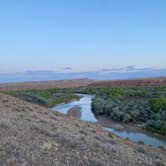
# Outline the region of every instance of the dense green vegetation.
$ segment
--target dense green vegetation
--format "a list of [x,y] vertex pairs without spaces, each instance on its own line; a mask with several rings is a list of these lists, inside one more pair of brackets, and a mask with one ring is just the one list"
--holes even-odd
[[18,97],[27,101],[35,103],[48,107],[52,107],[57,104],[65,102],[68,102],[74,99],[79,99],[79,97],[73,93],[71,92],[73,91],[65,89],[61,89],[53,88],[55,89],[38,90],[27,90],[9,91],[5,92],[5,93]]
[[154,112],[158,112],[161,108],[161,110],[166,110],[166,97],[163,97],[159,98],[155,98],[150,100],[150,106],[151,110],[156,111]]
[[157,132],[161,134],[166,135],[166,87],[148,87],[144,88],[139,87],[127,88],[118,88],[96,87],[93,87],[89,88],[82,88],[77,91],[77,92],[94,94],[94,97],[92,103],[92,111],[93,111],[95,115],[105,115],[109,117],[113,120],[120,121],[122,121],[126,123],[131,123],[140,124],[145,128],[152,131]]

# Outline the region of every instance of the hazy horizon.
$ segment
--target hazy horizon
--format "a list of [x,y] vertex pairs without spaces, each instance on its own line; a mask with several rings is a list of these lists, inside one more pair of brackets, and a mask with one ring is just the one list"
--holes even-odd
[[166,75],[166,68],[139,68],[135,66],[125,66],[127,67],[117,68],[103,69],[91,71],[85,71],[77,72],[71,70],[73,69],[69,68],[65,68],[64,70],[55,71],[47,70],[31,70],[14,73],[0,73],[0,83],[15,82],[40,81],[55,80],[74,79],[86,78],[98,80],[105,80],[130,79],[148,78],[161,77],[165,77]]

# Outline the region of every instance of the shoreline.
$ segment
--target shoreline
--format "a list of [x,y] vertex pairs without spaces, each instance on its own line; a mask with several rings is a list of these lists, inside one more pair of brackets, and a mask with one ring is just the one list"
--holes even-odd
[[68,116],[71,116],[76,118],[79,119],[81,118],[81,107],[77,106],[70,108],[67,113]]
[[137,132],[153,137],[155,137],[164,141],[166,141],[166,136],[160,135],[161,134],[151,132],[144,129],[140,127],[136,126],[136,124],[132,124],[132,123],[127,124],[122,122],[118,122],[114,121],[107,117],[103,116],[98,116],[97,119],[98,120],[97,124],[99,124],[104,127],[111,128],[116,129],[114,130],[124,131],[136,133],[139,133]]

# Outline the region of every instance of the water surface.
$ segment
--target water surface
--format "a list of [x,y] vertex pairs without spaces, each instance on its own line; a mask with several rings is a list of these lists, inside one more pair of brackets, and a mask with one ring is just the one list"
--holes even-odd
[[[80,117],[81,120],[90,122],[94,123],[98,121],[92,112],[91,109],[92,95],[80,94],[77,95],[81,96],[80,100],[67,103],[63,103],[56,106],[52,108],[52,109],[57,111],[61,113],[67,114],[70,109],[77,106],[80,107],[81,116]],[[105,126],[104,129],[113,133],[123,138],[127,138],[135,142],[142,141],[146,144],[148,145],[155,146],[155,147],[162,146],[166,148],[166,140],[164,139],[159,138],[159,137],[147,134],[144,133],[146,132],[138,132],[126,130],[124,127],[123,130],[119,130],[115,128],[111,127],[107,128]]]
[[85,121],[92,122],[97,122],[97,120],[91,110],[92,95],[79,94],[79,96],[81,96],[80,100],[76,101],[73,101],[69,103],[63,103],[56,106],[52,108],[52,109],[57,111],[61,113],[67,114],[69,109],[71,109],[73,107],[77,106],[81,108],[80,110],[81,114],[81,115],[80,119]]
[[166,148],[166,140],[162,140],[162,139],[155,137],[157,136],[154,136],[150,135],[152,136],[139,132],[135,132],[122,130],[118,130],[113,128],[105,128],[106,130],[111,132],[121,137],[122,138],[126,139],[126,138],[135,142],[143,141],[146,145],[149,145],[157,147],[162,146]]

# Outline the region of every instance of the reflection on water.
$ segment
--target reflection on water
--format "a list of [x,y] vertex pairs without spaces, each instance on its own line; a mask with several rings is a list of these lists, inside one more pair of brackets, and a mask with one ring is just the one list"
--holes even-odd
[[88,95],[83,94],[79,96],[82,96],[80,100],[71,102],[70,103],[66,103],[60,104],[52,108],[52,109],[62,113],[67,114],[68,110],[72,108],[73,107],[77,106],[81,108],[81,117],[80,119],[85,121],[92,122],[97,122],[97,120],[94,115],[91,111],[91,107],[92,97],[93,96],[89,95]]
[[110,131],[115,134],[121,137],[122,138],[126,139],[126,138],[135,142],[143,141],[145,144],[155,146],[155,147],[162,146],[166,148],[166,141],[160,139],[152,136],[147,135],[142,133],[136,132],[124,131],[111,128],[104,128],[108,131]]
[[[80,107],[81,109],[81,117],[80,119],[85,121],[92,122],[92,123],[97,122],[97,120],[91,110],[92,95],[78,94],[83,97],[80,100],[71,102],[70,103],[66,103],[60,104],[52,108],[52,109],[62,113],[67,114],[70,109],[76,106]],[[166,140],[163,140],[154,136],[149,136],[151,135],[144,134],[140,132],[136,132],[128,131],[124,129],[125,130],[119,130],[112,128],[105,128],[106,130],[111,132],[123,138],[127,138],[131,140],[136,142],[141,141],[143,141],[145,144],[155,146],[155,147],[162,146],[166,148]]]

